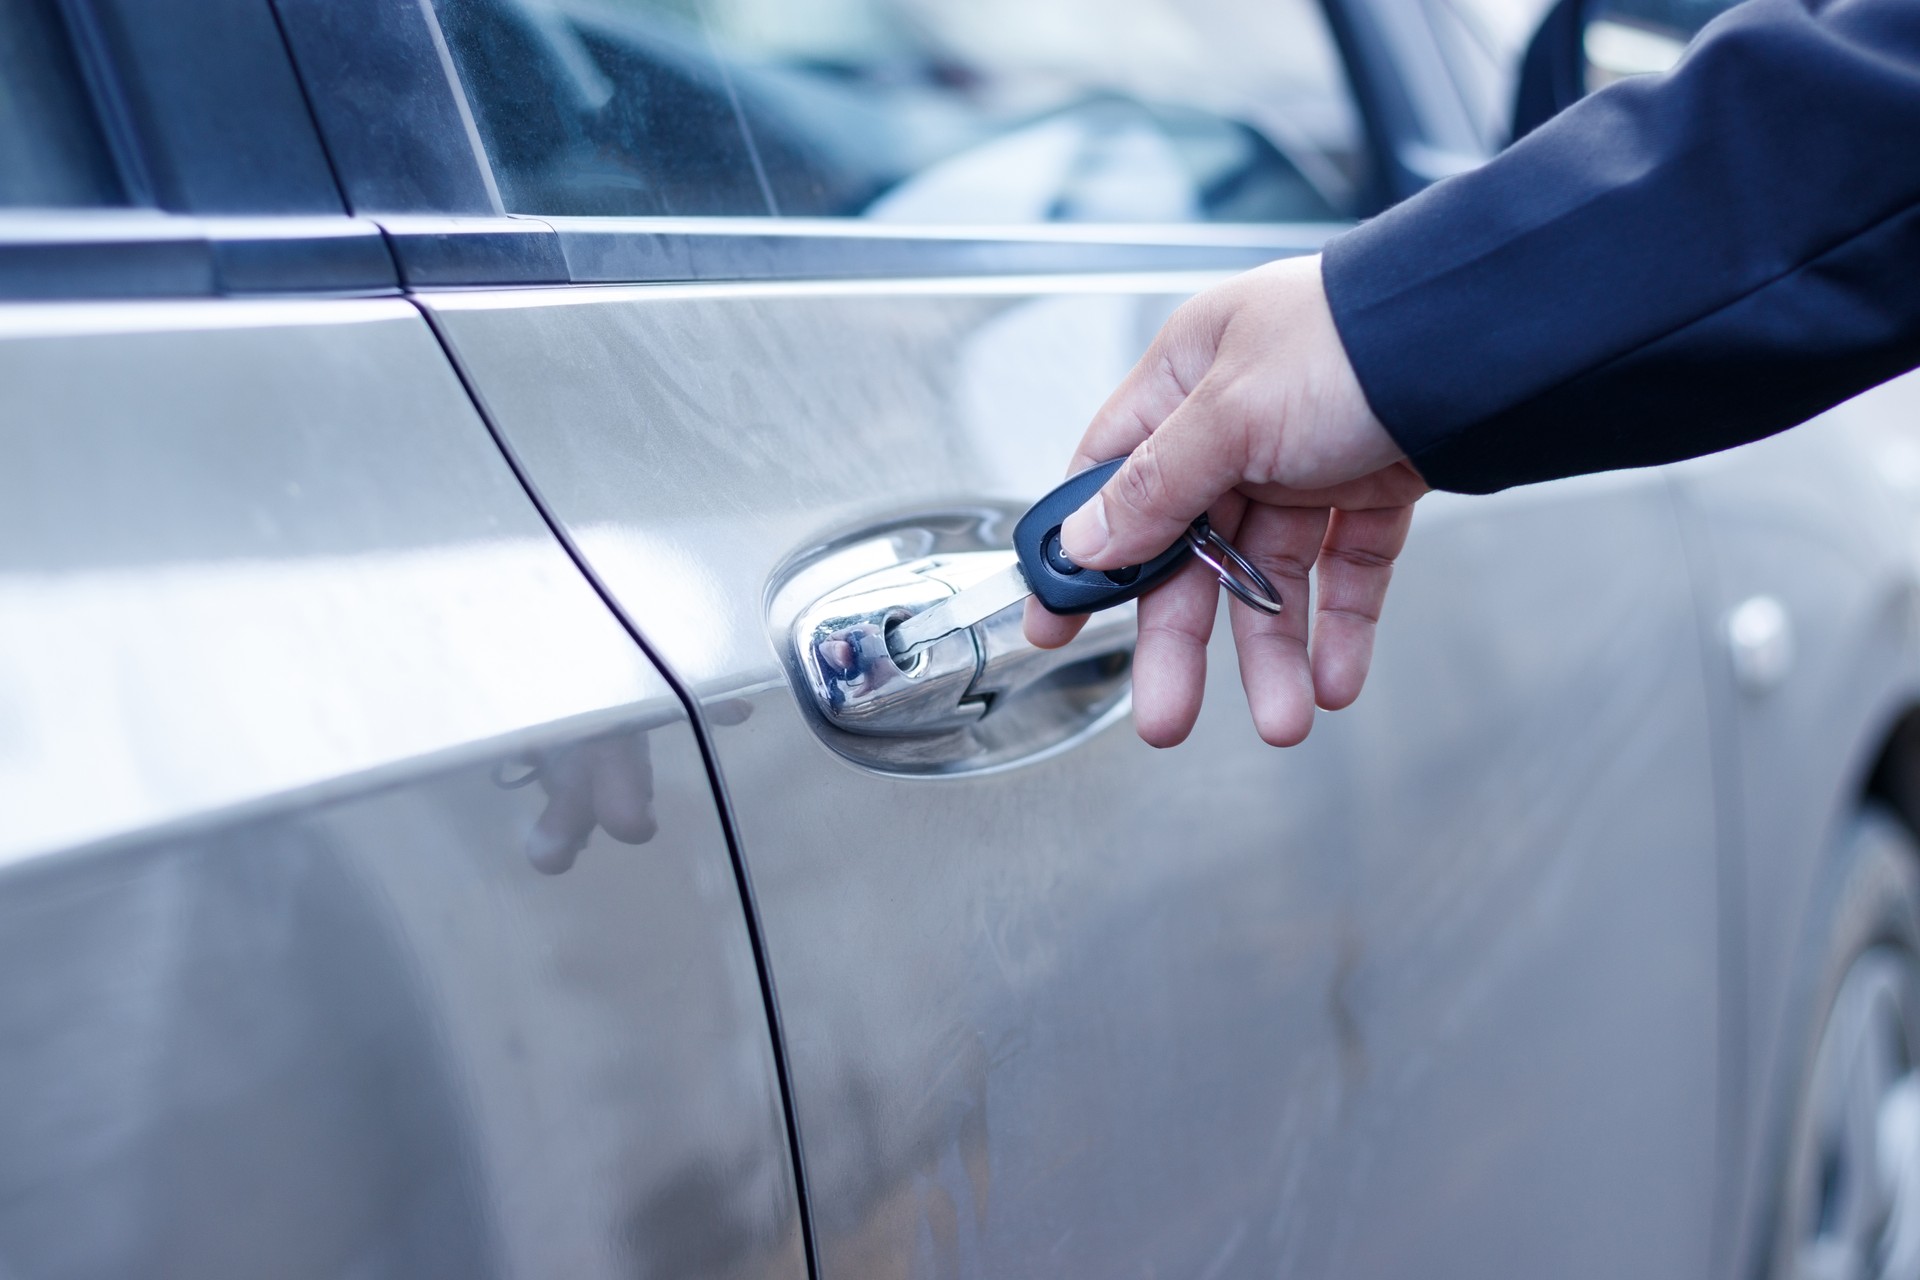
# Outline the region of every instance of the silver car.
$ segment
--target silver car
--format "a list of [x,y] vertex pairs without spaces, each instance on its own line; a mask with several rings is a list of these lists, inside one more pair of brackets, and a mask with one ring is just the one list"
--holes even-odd
[[1534,89],[1645,68],[1578,65],[1651,33],[1643,13],[1393,0],[0,0],[0,1272],[0,1277],[1453,1277],[1920,1277],[1920,433],[1920,384],[1898,381],[1772,443],[1678,467],[1423,504],[1382,623],[1368,691],[1290,752],[1257,741],[1219,629],[1206,714],[1177,751],[1151,751],[1126,726],[1133,622],[1116,612],[1059,653],[1029,649],[1006,614],[895,665],[884,629],[1006,563],[1010,522],[1055,481],[1085,421],[1180,298],[1229,272],[1295,252],[1501,147]]

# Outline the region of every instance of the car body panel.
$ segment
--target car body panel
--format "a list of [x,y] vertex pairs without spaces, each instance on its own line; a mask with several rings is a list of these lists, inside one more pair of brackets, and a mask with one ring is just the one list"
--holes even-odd
[[[1745,1251],[1761,1244],[1782,1128],[1815,1027],[1806,976],[1826,945],[1832,863],[1895,722],[1919,694],[1920,564],[1915,536],[1920,508],[1920,380],[1910,376],[1876,389],[1779,438],[1673,467],[1694,569],[1723,754],[1726,846],[1722,861],[1727,919],[1729,1054],[1738,1067],[1727,1083],[1734,1110],[1728,1117],[1729,1264],[1736,1270],[1750,1263]],[[1784,620],[1786,657],[1777,675],[1743,673],[1730,631],[1736,611],[1756,599],[1777,602]]]
[[[112,140],[118,162],[177,155],[214,179],[181,207],[0,215],[0,292],[124,300],[0,307],[0,893],[0,1271],[34,1274],[720,1275],[724,1277],[1174,1274],[1744,1276],[1809,1018],[1801,985],[1824,923],[1823,856],[1892,721],[1915,703],[1914,554],[1920,458],[1898,387],[1779,442],[1685,467],[1422,504],[1386,610],[1367,694],[1289,753],[1265,749],[1248,728],[1224,624],[1212,640],[1207,713],[1179,752],[1154,754],[1106,711],[959,777],[857,762],[828,746],[794,679],[786,623],[836,555],[959,512],[986,530],[1051,485],[1080,428],[1178,300],[1228,268],[1318,246],[1333,225],[885,225],[854,219],[509,216],[431,4],[233,0],[255,42],[278,19],[311,120],[278,60],[212,59],[191,97],[222,129],[179,116]],[[1369,0],[1327,5],[1367,120],[1382,195],[1402,196],[1492,154],[1503,95],[1457,13]],[[155,9],[86,63],[95,90],[194,74],[198,28]],[[232,143],[313,136],[346,207],[227,187]],[[1724,639],[1731,610],[1771,595],[1794,624],[1799,656],[1784,682],[1744,692]],[[400,286],[570,284],[385,298],[127,303],[133,293],[387,291]]]
[[[11,463],[4,475],[4,639],[15,765],[5,776],[6,856],[94,841],[614,706],[668,703],[671,693],[584,585],[501,461],[419,314],[400,299],[322,302],[193,302],[5,307],[0,324]],[[577,656],[554,668],[543,655],[558,650]]]
[[957,778],[903,776],[853,765],[821,743],[787,676],[775,599],[796,559],[912,513],[1031,500],[1190,277],[432,293],[422,297],[518,465],[620,608],[706,706],[748,704],[753,714],[711,732],[757,898],[784,1029],[823,1275],[1396,1273],[1698,1276],[1709,1264],[1718,1057],[1714,782],[1690,583],[1664,476],[1605,477],[1477,502],[1436,498],[1423,511],[1394,589],[1367,697],[1288,753],[1259,744],[1242,708],[1225,626],[1216,628],[1207,712],[1187,745],[1156,754],[1116,722],[1013,766]]
[[25,1275],[625,1275],[640,1270],[791,1278],[804,1270],[784,1119],[754,955],[710,781],[681,701],[580,575],[511,474],[421,316],[408,302],[335,300],[0,307],[0,702],[4,859],[0,869],[0,1203],[0,1270]]

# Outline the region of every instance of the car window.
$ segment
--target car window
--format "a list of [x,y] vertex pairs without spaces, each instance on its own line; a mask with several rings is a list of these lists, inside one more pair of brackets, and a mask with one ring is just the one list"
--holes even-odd
[[55,0],[8,0],[0,5],[0,207],[75,207],[124,204],[124,194],[89,100]]
[[1489,154],[1503,146],[1509,138],[1521,64],[1526,48],[1554,0],[1427,0],[1426,9],[1446,64],[1476,132]]
[[1613,19],[1643,24],[1689,37],[1697,32],[1711,20],[1734,5],[1737,0],[1599,0],[1589,12],[1589,21]]
[[[1492,151],[1509,142],[1523,60],[1556,0],[1425,0],[1463,101]],[[1626,76],[1664,71],[1678,61],[1692,35],[1738,0],[1586,0],[1580,9],[1581,40],[1585,58],[1585,88],[1589,93]]]
[[1689,40],[1712,19],[1733,6],[1736,0],[1594,0],[1583,16],[1582,47],[1584,55],[1586,88],[1590,93],[1627,77],[1668,71],[1683,57]]
[[1072,221],[1281,221],[1350,215],[1366,178],[1362,129],[1318,0],[436,0],[436,8],[508,210],[545,215],[730,215],[851,216],[925,223]]

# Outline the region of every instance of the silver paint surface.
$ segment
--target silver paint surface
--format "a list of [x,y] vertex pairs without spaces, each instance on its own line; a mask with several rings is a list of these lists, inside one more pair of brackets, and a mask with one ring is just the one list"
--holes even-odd
[[1852,823],[1867,776],[1896,716],[1920,693],[1920,379],[1909,375],[1867,393],[1800,428],[1756,445],[1683,464],[1674,470],[1704,625],[1715,625],[1756,596],[1776,600],[1792,634],[1792,666],[1760,694],[1740,686],[1739,658],[1722,643],[1709,646],[1709,677],[1719,691],[1729,806],[1722,874],[1731,920],[1726,965],[1740,985],[1727,991],[1731,1051],[1744,1066],[1729,1082],[1729,1267],[1737,1272],[1764,1235],[1777,1169],[1769,1155],[1795,1092],[1803,1049],[1817,1029],[1804,1024],[1821,1013],[1794,1003],[1821,957],[1828,905],[1821,891],[1837,839]]
[[632,619],[708,704],[746,702],[754,713],[714,733],[760,905],[786,1029],[815,1227],[826,1277],[1061,1275],[1510,1275],[1696,1277],[1707,1271],[1716,1165],[1718,962],[1714,794],[1697,618],[1666,478],[1606,477],[1476,502],[1430,500],[1397,577],[1367,695],[1290,753],[1264,748],[1247,725],[1224,626],[1213,643],[1208,710],[1185,747],[1153,753],[1122,722],[987,774],[907,778],[854,766],[826,746],[785,674],[767,603],[796,559],[929,512],[1028,502],[1053,485],[1083,424],[1192,280],[1088,280],[446,294],[430,301],[480,394],[540,491]]
[[790,1159],[757,972],[713,795],[682,706],[560,549],[507,467],[419,314],[397,300],[11,306],[0,317],[0,966],[0,1275],[797,1276],[804,1273]]

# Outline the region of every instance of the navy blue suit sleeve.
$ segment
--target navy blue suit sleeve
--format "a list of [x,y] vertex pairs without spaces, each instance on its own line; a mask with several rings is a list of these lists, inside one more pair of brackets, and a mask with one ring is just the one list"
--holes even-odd
[[1430,484],[1473,493],[1580,473],[1661,463],[1721,449],[1780,431],[1920,363],[1920,0],[1750,0],[1709,25],[1672,73],[1620,82],[1572,107],[1478,170],[1447,180],[1328,244],[1322,268],[1336,325],[1373,409]]

